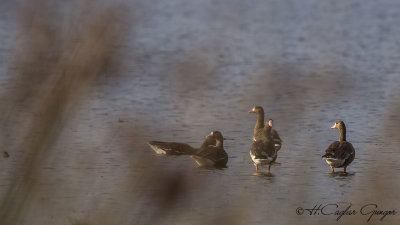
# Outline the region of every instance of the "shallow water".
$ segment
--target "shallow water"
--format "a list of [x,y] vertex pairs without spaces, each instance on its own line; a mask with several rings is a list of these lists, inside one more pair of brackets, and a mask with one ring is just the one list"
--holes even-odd
[[[116,44],[120,69],[107,69],[89,85],[79,98],[74,98],[71,108],[50,131],[49,140],[36,152],[30,152],[30,144],[41,131],[28,128],[43,116],[35,108],[36,93],[20,98],[7,98],[20,91],[18,80],[21,71],[34,69],[37,64],[21,63],[17,56],[25,51],[24,45],[17,45],[31,30],[21,27],[18,6],[8,1],[0,4],[3,18],[0,22],[0,59],[2,112],[1,150],[10,152],[10,158],[0,159],[0,193],[3,213],[0,220],[20,224],[297,224],[337,223],[335,215],[296,215],[297,207],[310,208],[320,204],[339,204],[342,211],[349,203],[356,211],[366,204],[375,203],[383,210],[400,210],[398,148],[400,137],[397,132],[400,122],[399,113],[400,55],[398,39],[400,32],[400,4],[393,0],[377,2],[373,1],[253,1],[249,3],[241,1],[185,1],[175,0],[122,2],[131,15],[123,42]],[[181,141],[198,147],[209,131],[220,130],[224,136],[235,139],[223,143],[229,155],[228,168],[219,170],[198,168],[192,158],[184,156],[156,156],[146,143],[151,140]],[[277,161],[267,176],[265,167],[257,175],[248,155],[256,116],[247,112],[255,105],[264,106],[267,118],[272,118],[283,142]],[[321,157],[328,145],[339,138],[338,132],[329,128],[338,119],[346,122],[348,139],[356,150],[356,157],[345,176],[339,168],[334,175]],[[368,217],[359,214],[340,218],[341,223],[365,224]],[[375,215],[369,223],[392,224],[400,219],[399,214],[379,220]],[[62,7],[66,15],[73,14],[68,6]],[[33,87],[43,90],[40,82],[33,82]]]

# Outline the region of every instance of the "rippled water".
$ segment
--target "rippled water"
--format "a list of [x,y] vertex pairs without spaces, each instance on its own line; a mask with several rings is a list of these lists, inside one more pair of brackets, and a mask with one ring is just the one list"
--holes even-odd
[[[398,86],[400,82],[399,14],[400,4],[393,0],[383,1],[252,1],[141,1],[124,3],[133,15],[124,45],[116,46],[120,51],[120,71],[107,70],[108,76],[98,78],[75,105],[75,109],[64,120],[40,160],[34,166],[36,176],[29,180],[30,187],[22,205],[8,203],[18,209],[17,224],[310,224],[322,223],[336,224],[336,216],[309,215],[295,215],[298,207],[311,208],[318,204],[341,204],[341,209],[350,203],[355,210],[369,203],[377,203],[382,210],[400,210],[398,148],[400,137],[397,132],[400,119],[397,115],[400,111]],[[3,142],[1,150],[9,152],[11,157],[0,159],[0,198],[20,194],[15,186],[26,185],[14,177],[25,167],[20,157],[30,150],[18,148],[19,143],[31,141],[18,130],[23,130],[27,121],[34,120],[34,107],[24,104],[13,108],[2,104],[2,119],[7,128],[0,132]],[[146,143],[151,140],[178,141],[198,146],[211,130],[220,130],[224,136],[235,139],[224,143],[229,156],[228,168],[219,170],[197,168],[195,161],[187,156],[173,157],[156,156]],[[277,160],[280,164],[273,166],[269,176],[263,172],[256,174],[248,154],[256,116],[247,112],[255,105],[264,106],[267,118],[272,118],[284,143]],[[15,91],[10,83],[15,82],[12,74],[19,70],[13,64],[14,51],[24,51],[15,46],[15,38],[29,33],[20,34],[16,6],[8,2],[0,4],[3,18],[0,22],[0,63],[2,95]],[[338,132],[329,128],[338,119],[345,121],[347,128],[347,138],[356,150],[356,158],[348,168],[348,176],[338,173],[333,175],[321,156],[329,144],[338,139]],[[364,224],[368,218],[359,214],[340,218],[341,223]],[[371,219],[375,224],[392,224],[400,218],[398,214],[380,221],[378,216]]]

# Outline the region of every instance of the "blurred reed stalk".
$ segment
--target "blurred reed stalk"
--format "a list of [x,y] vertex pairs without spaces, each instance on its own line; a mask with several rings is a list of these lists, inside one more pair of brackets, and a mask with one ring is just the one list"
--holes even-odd
[[91,13],[79,14],[71,7],[68,12],[62,11],[65,6],[55,5],[48,1],[32,1],[23,5],[20,34],[24,36],[16,47],[18,56],[14,64],[17,69],[13,91],[2,98],[10,97],[14,99],[1,116],[1,124],[7,124],[12,116],[16,109],[31,111],[38,116],[27,121],[29,125],[26,130],[10,129],[12,133],[21,132],[24,137],[20,143],[15,144],[17,152],[18,148],[23,150],[19,163],[12,175],[11,183],[0,205],[0,224],[18,224],[20,216],[28,205],[37,181],[40,163],[51,150],[51,143],[57,139],[64,122],[68,120],[69,115],[91,85],[91,83],[109,67],[116,62],[117,52],[115,48],[122,41],[126,27],[123,26],[121,19],[124,15],[122,8],[116,7],[86,5],[87,9],[92,9]]

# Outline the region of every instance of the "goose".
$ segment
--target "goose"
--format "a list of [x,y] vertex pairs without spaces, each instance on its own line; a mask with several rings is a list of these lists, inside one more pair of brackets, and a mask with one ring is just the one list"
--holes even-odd
[[334,129],[338,129],[340,134],[339,141],[336,141],[330,144],[322,158],[326,160],[327,164],[331,167],[331,173],[334,173],[334,168],[344,168],[344,173],[346,173],[346,169],[349,164],[354,160],[355,156],[355,151],[351,143],[346,141],[346,127],[343,121],[339,120],[330,128]]
[[215,146],[213,145],[209,145],[204,148],[200,148],[196,153],[191,156],[196,162],[199,166],[204,167],[226,167],[226,165],[228,161],[228,155],[225,151],[223,145],[223,141],[224,139],[221,132],[219,131],[213,131],[207,136],[207,140],[208,138],[212,138],[216,141]]
[[250,151],[250,157],[256,169],[257,173],[259,169],[259,166],[268,165],[268,167],[267,172],[270,173],[270,170],[272,163],[276,160],[277,156],[277,151],[275,148],[271,133],[272,127],[270,126],[266,126],[263,130],[264,135],[256,140],[255,142],[253,139],[252,145]]

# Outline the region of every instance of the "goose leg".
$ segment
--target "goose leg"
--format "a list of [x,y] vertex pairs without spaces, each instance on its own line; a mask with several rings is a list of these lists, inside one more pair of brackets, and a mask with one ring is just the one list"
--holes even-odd
[[346,165],[344,168],[344,173],[346,173]]
[[334,167],[331,167],[331,173],[334,173]]
[[258,173],[258,165],[255,164],[256,169],[256,173]]
[[268,166],[267,172],[270,173],[270,169],[271,165],[270,163]]

